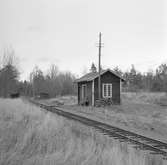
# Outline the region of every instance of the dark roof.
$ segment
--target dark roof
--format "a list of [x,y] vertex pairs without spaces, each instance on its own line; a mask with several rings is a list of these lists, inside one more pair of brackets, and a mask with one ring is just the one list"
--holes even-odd
[[[88,82],[93,80],[99,76],[99,73],[97,72],[91,72],[87,74],[76,80],[74,81],[77,82],[83,82],[87,81]],[[123,81],[124,81],[126,80],[119,75],[113,71],[109,69],[105,70],[103,70],[101,71],[101,75],[102,75],[107,72],[109,71],[110,72],[115,75],[115,76],[119,78]]]

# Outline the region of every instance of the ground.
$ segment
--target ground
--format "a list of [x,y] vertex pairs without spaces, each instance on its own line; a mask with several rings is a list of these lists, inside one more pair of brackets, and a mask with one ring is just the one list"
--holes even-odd
[[39,108],[22,99],[0,99],[0,164],[3,165],[166,165],[166,160],[164,160],[160,157],[156,155],[151,155],[144,151],[136,150],[131,146],[126,143],[121,143],[117,140],[113,140],[113,139],[100,133],[92,128],[86,126],[79,123],[75,121],[67,120],[67,119],[52,113]]
[[46,100],[42,100],[42,102],[52,105],[58,105],[68,110],[74,110],[75,112],[85,114],[90,116],[112,124],[113,125],[138,133],[161,140],[165,142],[167,142],[167,94],[165,93],[147,93],[141,92],[143,93],[123,93],[122,96],[122,104],[120,105],[114,105],[106,107],[91,107],[78,106],[77,103],[76,99],[77,100],[75,96],[67,96]]

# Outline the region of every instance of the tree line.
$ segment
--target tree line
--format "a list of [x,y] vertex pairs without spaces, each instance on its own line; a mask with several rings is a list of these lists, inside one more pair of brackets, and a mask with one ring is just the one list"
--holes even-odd
[[42,70],[37,66],[35,66],[29,77],[29,81],[22,81],[20,82],[19,91],[20,91],[22,95],[29,96],[39,96],[43,94],[47,94],[49,98],[50,97],[54,97],[58,96],[75,94],[75,88],[76,88],[74,83],[75,77],[72,73],[68,72],[61,72],[56,65],[52,64],[48,70],[47,73],[44,74]]
[[16,60],[17,59],[14,54],[14,51],[7,51],[9,52],[5,52],[0,63],[0,96],[3,97],[9,97],[14,93],[18,93],[25,96],[38,96],[42,93],[43,94],[47,94],[49,98],[50,97],[55,97],[60,95],[64,95],[75,94],[76,90],[76,87],[74,83],[75,78],[74,74],[73,74],[69,72],[61,72],[56,65],[52,64],[46,73],[45,73],[37,66],[35,66],[29,76],[29,80],[21,81],[19,79],[20,74]]
[[[33,95],[38,95],[41,93],[48,93],[50,97],[55,97],[59,95],[65,95],[74,94],[75,92],[74,85],[73,83],[75,79],[75,77],[72,73],[68,72],[61,72],[59,71],[57,66],[53,64],[52,64],[49,69],[45,75],[44,74],[40,68],[36,66],[30,74],[30,83],[32,87],[32,91]],[[24,90],[24,87],[23,88]]]
[[141,73],[141,72],[136,70],[134,65],[132,65],[130,70],[125,72],[122,71],[117,67],[114,68],[114,71],[123,77],[126,81],[123,85],[123,89],[126,93],[126,91],[133,92],[145,91],[152,92],[167,92],[167,64],[164,63],[164,64],[159,65],[155,70],[155,71],[152,70],[145,73]]
[[[54,97],[62,95],[67,95],[76,94],[77,92],[76,84],[74,82],[76,78],[75,75],[69,72],[61,72],[56,65],[52,64],[45,74],[38,66],[35,66],[29,76],[29,80],[21,81],[19,79],[20,74],[18,64],[18,60],[15,55],[13,51],[6,51],[1,58],[0,63],[0,97],[10,97],[10,94],[15,93],[19,93],[25,96],[39,96],[41,93],[50,95],[48,97]],[[122,76],[126,81],[123,85],[123,91],[128,92],[128,91],[133,92],[145,91],[152,92],[167,92],[167,64],[162,64],[156,68],[155,71],[149,71],[145,73],[142,73],[136,70],[134,65],[132,65],[130,70],[123,72],[119,67],[115,67],[113,70],[118,74]]]

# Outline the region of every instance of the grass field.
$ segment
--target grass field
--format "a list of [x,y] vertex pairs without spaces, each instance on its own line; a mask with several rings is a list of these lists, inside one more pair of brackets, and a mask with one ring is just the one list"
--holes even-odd
[[142,134],[162,140],[166,142],[167,142],[167,94],[165,93],[151,93],[144,92],[140,93],[123,93],[121,99],[122,97],[122,104],[120,105],[113,105],[109,107],[102,107],[98,108],[89,106],[90,107],[78,106],[77,104],[76,97],[72,96],[67,96],[46,100],[42,100],[42,103],[43,102],[54,105],[58,103],[64,104],[63,106],[64,108],[73,110],[79,113],[85,113],[85,114],[93,116],[106,121],[114,125],[114,124],[120,127],[137,132],[138,133]]
[[51,114],[50,112],[46,112],[20,99],[16,99],[12,100],[8,99],[0,99],[0,165],[166,165],[164,160],[157,156],[150,155],[135,149],[125,143],[120,143],[106,136],[104,136],[94,130],[90,128],[80,124],[73,121],[69,121],[59,116]]
[[[121,98],[123,106],[126,102],[131,103],[149,104],[154,104],[163,106],[167,106],[167,93],[163,92],[123,92]],[[56,103],[54,104],[58,103],[68,105],[72,105],[77,104],[77,98],[76,96],[72,96],[68,95],[70,96],[63,96],[55,98],[52,98],[44,101],[47,101],[45,102]],[[129,100],[130,102],[128,102]]]

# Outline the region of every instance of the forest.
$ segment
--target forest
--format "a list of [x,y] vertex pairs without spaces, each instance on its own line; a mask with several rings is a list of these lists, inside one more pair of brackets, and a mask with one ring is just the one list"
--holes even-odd
[[[76,75],[70,72],[64,72],[60,71],[58,67],[54,64],[50,65],[50,66],[46,72],[43,72],[37,65],[33,68],[29,76],[29,80],[20,81],[20,73],[18,65],[18,59],[15,55],[14,51],[6,51],[3,55],[1,59],[0,66],[0,97],[9,97],[13,93],[18,93],[24,96],[37,96],[41,93],[47,93],[49,97],[53,97],[65,95],[74,95],[77,93],[76,89],[76,85],[74,82],[76,78]],[[134,65],[132,65],[130,70],[126,71],[122,71],[117,65],[113,70],[120,75],[126,80],[123,86],[123,92],[140,92],[144,91],[151,92],[167,92],[167,64],[163,63],[153,70],[145,73],[141,73],[140,71],[136,70]]]

